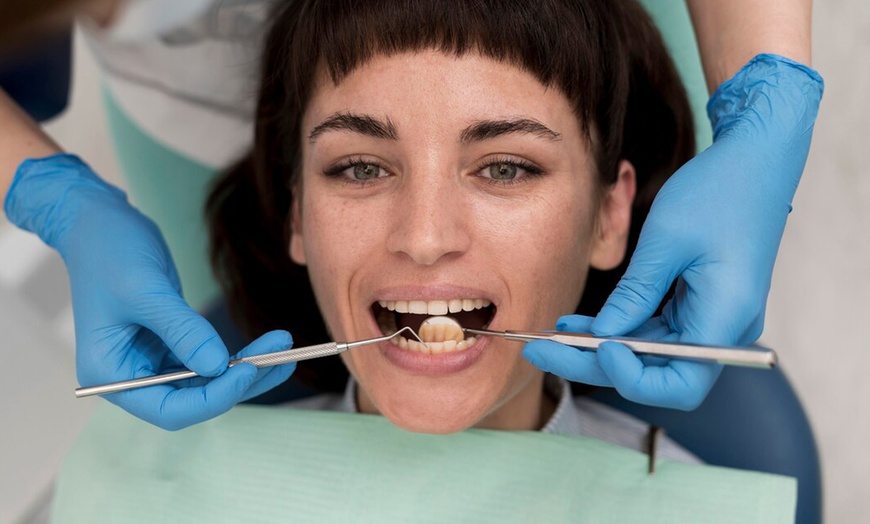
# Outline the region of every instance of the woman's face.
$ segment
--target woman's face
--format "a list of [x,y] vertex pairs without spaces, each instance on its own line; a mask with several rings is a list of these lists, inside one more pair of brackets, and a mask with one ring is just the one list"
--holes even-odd
[[[517,67],[472,53],[459,57],[430,51],[376,57],[353,71],[337,85],[323,75],[302,121],[303,158],[301,188],[297,188],[290,253],[295,262],[306,265],[324,319],[335,340],[350,341],[380,336],[406,324],[417,328],[425,317],[451,312],[467,327],[528,330],[552,328],[558,316],[573,312],[583,291],[587,267],[612,268],[623,259],[634,182],[632,168],[624,162],[615,186],[600,188],[591,154],[567,97]],[[382,413],[396,425],[412,431],[448,433],[474,426],[507,429],[537,429],[548,408],[542,394],[543,374],[521,357],[521,343],[494,338],[480,338],[432,344],[429,349],[399,340],[350,350],[341,357],[360,385],[359,403],[362,411]]]

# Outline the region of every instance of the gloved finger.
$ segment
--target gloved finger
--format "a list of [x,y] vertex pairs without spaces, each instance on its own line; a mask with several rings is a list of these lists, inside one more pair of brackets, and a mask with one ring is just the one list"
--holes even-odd
[[[679,341],[679,334],[672,332],[669,328],[668,324],[663,320],[661,316],[650,318],[639,327],[627,335],[631,337],[644,340],[667,341]],[[656,366],[663,366],[668,364],[670,358],[640,353],[635,353],[645,367]]]
[[[677,283],[675,296],[663,307],[662,319],[671,331],[680,332],[679,341],[701,344],[732,345],[750,345],[762,334],[767,286],[742,284],[743,277],[735,275],[728,277],[717,271],[712,280],[696,275],[694,270],[690,270]],[[727,287],[719,282],[728,282]]]
[[164,429],[172,431],[180,429],[208,420],[226,412],[239,402],[256,379],[257,368],[249,364],[240,364],[230,368],[223,374],[210,380],[204,385],[200,387],[179,388],[171,385],[161,385],[115,393],[105,397],[137,417]]
[[611,381],[600,367],[594,352],[586,351],[547,340],[536,340],[526,344],[522,351],[522,356],[539,369],[557,375],[570,381],[599,386],[612,386]]
[[142,318],[137,320],[140,324],[154,332],[178,358],[185,367],[203,376],[216,376],[225,370],[229,359],[226,347],[216,331],[210,323],[189,306],[179,294],[173,290],[168,290],[161,293],[153,293],[154,299],[149,301],[138,310]]
[[591,325],[594,320],[594,317],[579,315],[573,314],[575,315],[566,315],[559,318],[556,323],[556,329],[559,331],[563,331],[583,333],[590,333]]
[[[252,384],[240,399],[239,402],[243,402],[260,395],[281,384],[291,377],[296,368],[296,363],[289,363],[278,366],[274,366],[259,368],[254,381]],[[212,377],[197,377],[173,383],[177,388],[193,388],[203,386],[215,379]]]
[[674,333],[670,327],[661,316],[657,316],[650,319],[645,322],[640,326],[626,335],[631,337],[648,340],[678,340],[678,334]]
[[262,394],[274,388],[288,380],[296,368],[296,363],[289,363],[278,366],[275,366],[265,369],[265,373],[258,377],[242,397],[240,401],[246,401]]
[[[686,318],[687,308],[699,309],[691,322],[687,322],[681,334],[681,340],[698,343],[737,345],[749,345],[757,341],[762,332],[766,305],[767,288],[759,286],[763,291],[751,290],[739,296],[723,291],[715,307],[700,308],[698,304],[701,300],[696,300],[694,293],[689,294],[685,306],[676,308]],[[696,304],[690,303],[694,299]]]
[[[627,336],[650,340],[678,340],[678,336],[670,331],[667,324],[663,321],[661,317],[653,317],[634,330]],[[594,317],[578,315],[567,315],[557,319],[556,330],[583,333],[589,333],[591,324],[594,320]],[[646,355],[640,355],[644,365],[659,365],[668,359]]]
[[663,250],[654,243],[673,241],[669,239],[664,239],[665,235],[660,234],[654,236],[642,235],[637,248],[625,273],[592,323],[590,329],[595,336],[608,336],[624,334],[634,330],[653,315],[676,277],[684,268],[684,263],[662,255],[666,253],[671,254],[672,250]]
[[[233,360],[252,356],[286,350],[292,347],[293,341],[292,336],[285,330],[274,330],[261,336],[233,356]],[[296,363],[289,363],[284,365],[259,367],[254,382],[241,400],[243,401],[263,393],[287,380],[296,368]],[[214,379],[210,377],[197,377],[186,380],[172,383],[177,388],[199,387]]]
[[[274,366],[259,368],[255,381],[240,400],[244,401],[264,393],[286,381],[296,369],[296,362]],[[264,334],[233,357],[240,358],[285,350],[291,348],[293,344],[293,338],[289,332],[282,330],[276,330]]]
[[706,364],[686,361],[670,360],[666,366],[644,366],[643,362],[628,348],[622,344],[614,342],[607,342],[599,346],[597,355],[600,367],[620,394],[629,400],[649,405],[667,407],[689,411],[696,408],[704,399],[717,378],[722,366],[717,364]]

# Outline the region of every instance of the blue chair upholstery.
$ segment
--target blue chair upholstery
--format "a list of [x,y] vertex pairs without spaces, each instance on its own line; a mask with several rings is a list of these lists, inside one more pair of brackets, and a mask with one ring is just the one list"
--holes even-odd
[[[594,399],[663,428],[668,435],[708,464],[788,475],[798,479],[798,502],[796,523],[815,524],[822,522],[822,493],[819,457],[810,424],[796,395],[781,369],[766,370],[726,367],[704,403],[696,411],[686,412],[639,405],[626,400],[610,389],[597,388],[589,395]],[[228,314],[225,304],[221,302],[206,311],[205,316],[215,327],[231,351],[240,349],[249,342],[234,325]],[[292,380],[249,402],[260,404],[272,404],[306,397],[316,393]]]
[[71,70],[72,27],[67,30],[55,33],[28,44],[19,46],[13,51],[0,55],[0,85],[33,119],[41,122],[57,116],[66,108],[69,97]]

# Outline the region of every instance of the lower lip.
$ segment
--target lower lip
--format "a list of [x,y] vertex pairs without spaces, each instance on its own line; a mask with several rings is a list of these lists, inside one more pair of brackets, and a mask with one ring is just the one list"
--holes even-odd
[[432,376],[443,376],[458,373],[473,366],[480,358],[489,341],[487,337],[478,337],[476,343],[471,347],[464,350],[438,354],[429,354],[403,349],[388,341],[378,345],[379,350],[390,363],[407,372],[414,374]]

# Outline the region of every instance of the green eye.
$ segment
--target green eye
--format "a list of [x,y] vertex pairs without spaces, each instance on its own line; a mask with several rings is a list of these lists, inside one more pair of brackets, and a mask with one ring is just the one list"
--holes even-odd
[[368,180],[378,178],[381,170],[379,166],[372,164],[358,163],[353,166],[353,175],[356,180]]
[[492,179],[499,180],[511,180],[517,177],[517,165],[506,163],[496,163],[489,166],[489,174]]

